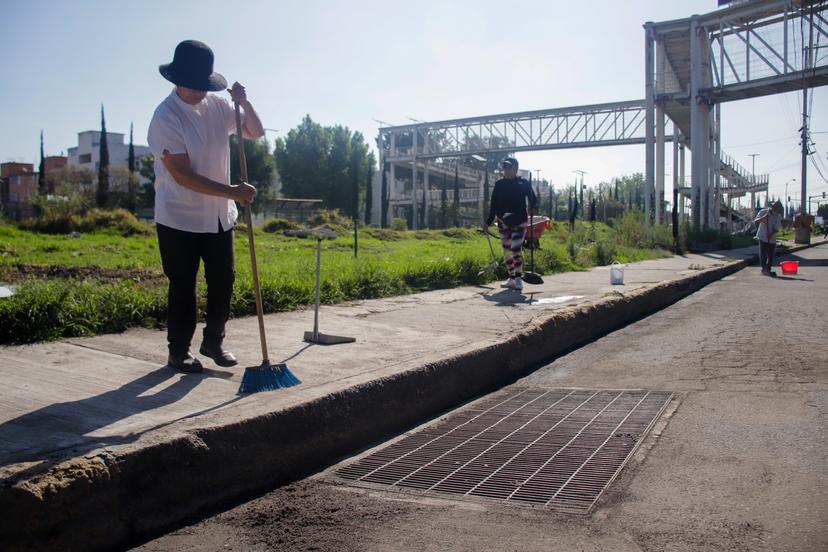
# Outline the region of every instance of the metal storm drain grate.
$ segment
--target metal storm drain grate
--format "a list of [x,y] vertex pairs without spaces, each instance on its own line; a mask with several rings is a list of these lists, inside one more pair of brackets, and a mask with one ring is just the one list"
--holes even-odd
[[408,436],[337,471],[337,475],[347,480],[396,488],[478,497],[578,513],[588,513],[598,498],[619,472],[672,397],[670,392],[522,388],[511,389],[487,396],[435,425]]

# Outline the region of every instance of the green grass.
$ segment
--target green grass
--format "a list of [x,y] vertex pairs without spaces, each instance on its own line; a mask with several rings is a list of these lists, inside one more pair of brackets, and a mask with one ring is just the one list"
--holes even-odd
[[[0,224],[0,282],[13,283],[18,291],[9,298],[0,299],[0,343],[27,343],[61,338],[123,331],[130,326],[161,327],[166,319],[166,280],[162,273],[156,238],[152,228],[125,236],[117,231],[106,230],[69,235],[44,234]],[[354,259],[352,234],[343,229],[338,239],[323,240],[321,299],[323,303],[375,298],[464,285],[482,284],[506,276],[504,267],[478,278],[477,272],[492,261],[485,237],[475,230],[396,231],[364,228],[359,234],[359,257]],[[255,238],[265,312],[287,311],[312,303],[314,291],[316,239],[293,238],[256,229]],[[575,232],[570,232],[565,224],[558,224],[541,239],[541,249],[535,252],[535,270],[545,274],[585,269],[614,261],[629,262],[671,255],[667,250],[620,243],[616,231],[602,224],[589,225],[578,222]],[[256,313],[246,232],[236,231],[236,258],[237,276],[231,308],[233,318]],[[200,306],[203,311],[205,286],[202,279],[200,286]],[[495,241],[495,252],[500,257],[499,244]],[[528,268],[529,251],[524,257]]]

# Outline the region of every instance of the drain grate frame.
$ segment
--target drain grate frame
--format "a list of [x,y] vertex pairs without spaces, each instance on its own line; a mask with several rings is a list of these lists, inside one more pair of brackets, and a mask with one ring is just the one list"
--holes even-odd
[[674,396],[670,391],[558,389],[531,387],[517,388],[511,387],[480,399],[417,432],[408,435],[335,471],[335,475],[351,484],[454,497],[459,496],[588,515],[599,498],[621,471]]

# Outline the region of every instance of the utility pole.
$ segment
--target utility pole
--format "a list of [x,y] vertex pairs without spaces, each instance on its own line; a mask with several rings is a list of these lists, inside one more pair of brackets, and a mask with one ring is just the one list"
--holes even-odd
[[801,192],[800,213],[804,214],[808,211],[804,198],[807,198],[807,156],[809,151],[808,144],[807,98],[808,92],[807,88],[803,88],[803,105],[801,135]]
[[747,154],[752,157],[752,180],[753,180],[752,184],[756,184],[755,171],[755,157],[761,155],[756,153],[750,153],[752,154]]
[[[747,154],[752,157],[752,173],[751,177],[752,181],[750,185],[755,186],[756,182],[755,173],[755,157],[760,154],[752,153],[754,154]],[[751,191],[751,200],[752,208],[755,206],[754,195]],[[759,196],[759,201],[761,205],[761,196]]]
[[[808,104],[807,102],[808,92],[807,86],[803,88],[803,94],[801,138],[801,194],[800,213],[803,218],[807,213],[809,209],[807,198],[807,157],[809,153],[808,114]],[[803,69],[807,70],[812,67],[813,41],[813,7],[810,14],[810,28],[809,41],[808,45],[804,45],[803,54]],[[803,225],[796,229],[795,243],[810,243],[810,233],[808,230],[808,225]]]

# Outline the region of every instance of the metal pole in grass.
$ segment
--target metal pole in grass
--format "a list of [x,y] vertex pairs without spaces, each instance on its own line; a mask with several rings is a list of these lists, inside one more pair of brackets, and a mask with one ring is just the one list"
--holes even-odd
[[322,236],[317,234],[316,271],[314,322],[313,331],[308,331],[304,332],[303,340],[306,342],[327,345],[356,342],[356,338],[350,337],[319,333],[319,316],[320,294],[321,270],[321,250]]
[[[259,332],[263,359],[259,367],[246,367],[238,393],[250,393],[294,386],[302,382],[288,369],[285,363],[270,364],[268,355],[263,315],[263,308],[257,267],[251,211],[253,205],[247,204],[244,209],[251,260],[252,276],[254,290]],[[248,180],[239,102],[234,100],[237,140],[240,174],[243,181]]]

